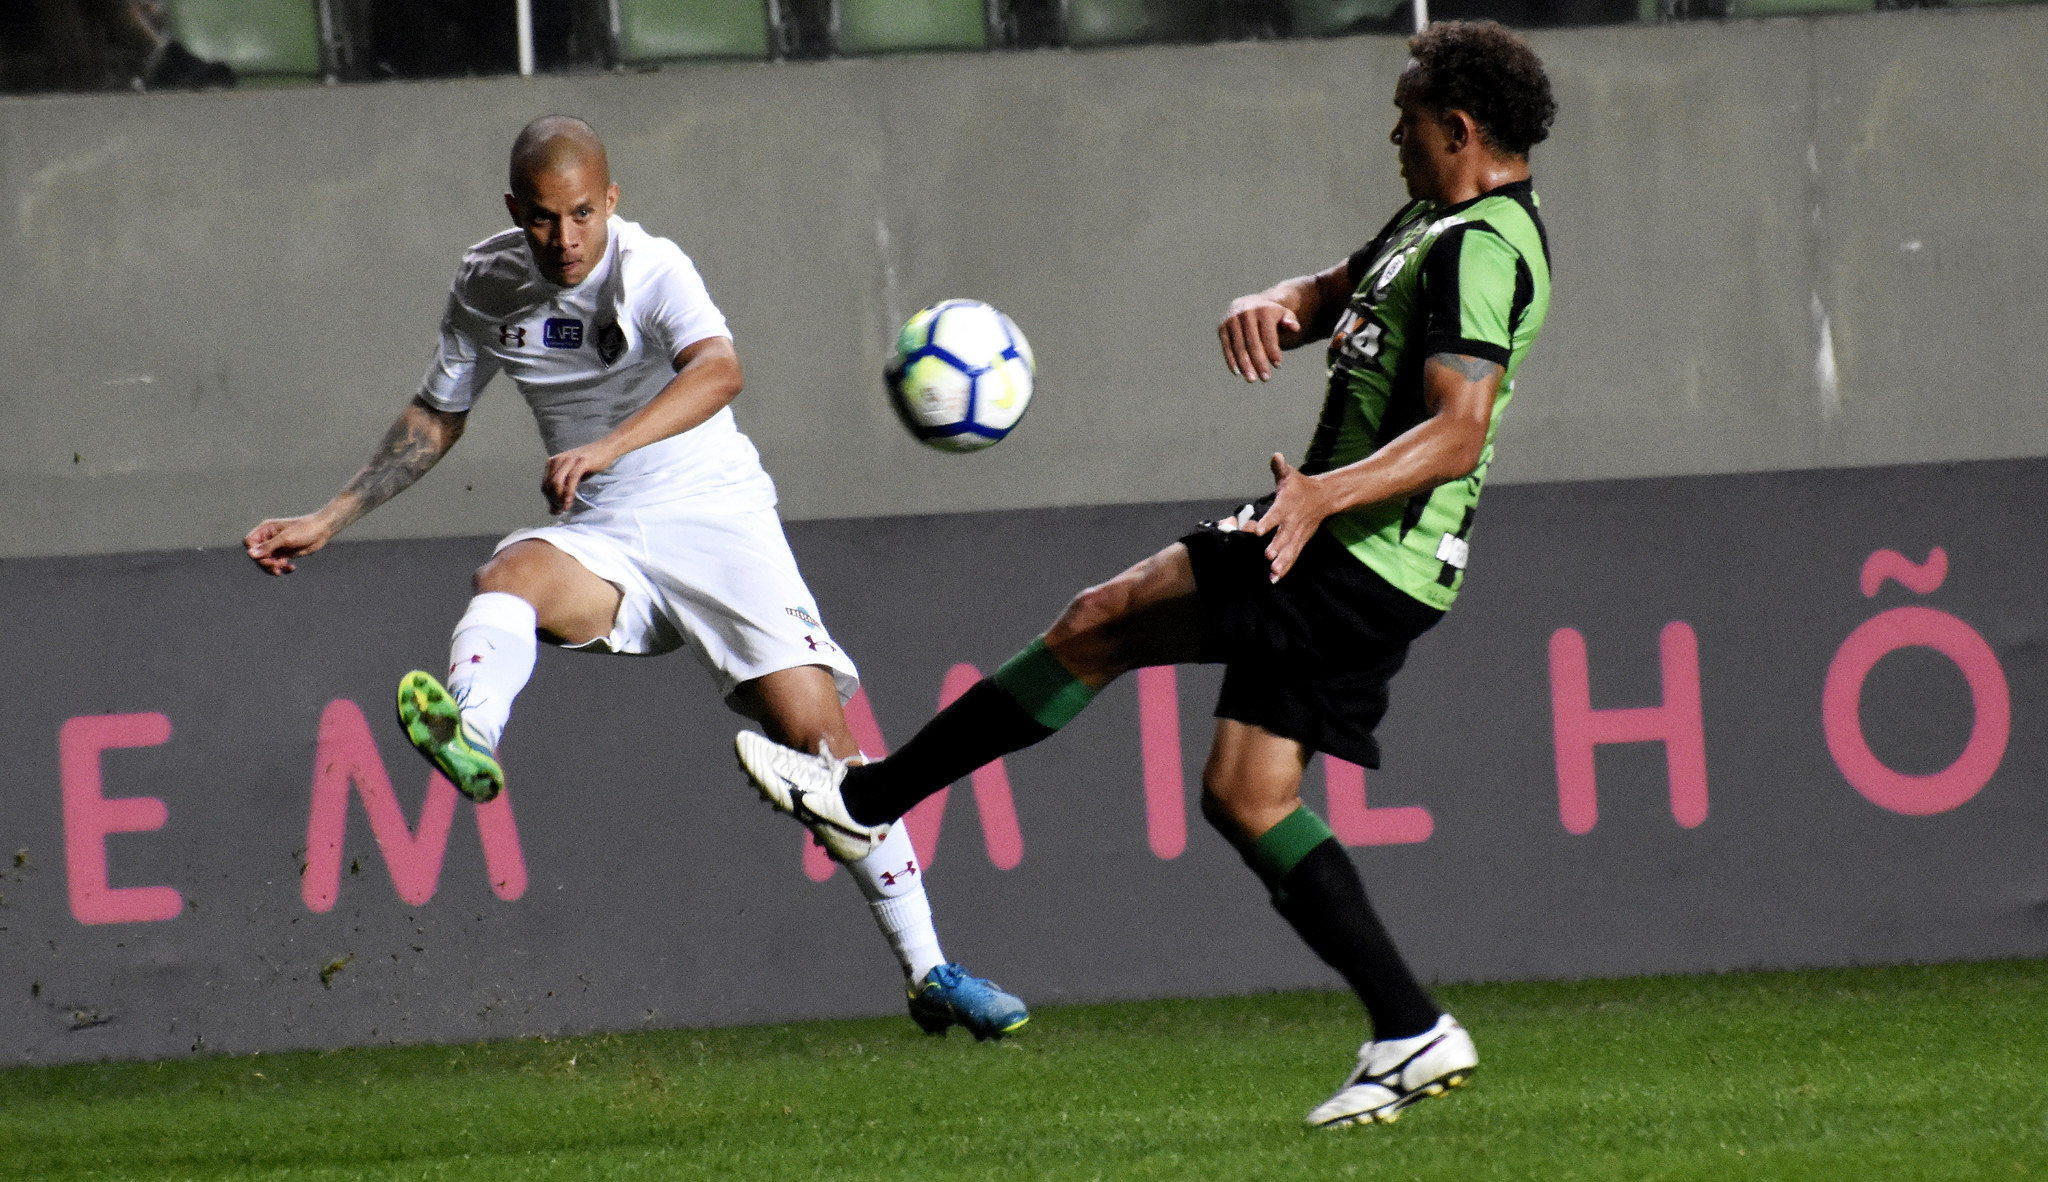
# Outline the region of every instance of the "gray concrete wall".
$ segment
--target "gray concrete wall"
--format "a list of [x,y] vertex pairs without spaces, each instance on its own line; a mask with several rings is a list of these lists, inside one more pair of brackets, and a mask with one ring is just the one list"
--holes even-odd
[[[345,479],[419,380],[444,287],[461,247],[501,227],[502,151],[520,122],[547,109],[585,113],[610,138],[627,213],[691,251],[733,321],[752,380],[740,407],[797,519],[1228,497],[1262,484],[1266,452],[1302,446],[1318,397],[1317,358],[1303,354],[1272,388],[1247,391],[1217,363],[1211,327],[1228,297],[1336,259],[1376,229],[1400,195],[1386,136],[1398,39],[681,68],[647,74],[166,96],[69,97],[0,102],[0,234],[10,281],[0,293],[2,557],[229,545],[260,516],[311,509]],[[2048,268],[2048,163],[2001,140],[2048,119],[2036,50],[2048,36],[2048,9],[1556,32],[1535,39],[1557,81],[1564,114],[1535,162],[1556,249],[1557,302],[1506,429],[1496,479],[1518,482],[2048,455],[2048,420],[2032,387],[2048,349],[2034,277]],[[1019,434],[992,453],[965,459],[923,452],[889,418],[876,378],[894,323],[922,303],[956,294],[988,298],[1012,313],[1039,347],[1042,393]],[[491,534],[538,518],[538,442],[515,395],[499,388],[441,472],[358,528],[357,537]]]

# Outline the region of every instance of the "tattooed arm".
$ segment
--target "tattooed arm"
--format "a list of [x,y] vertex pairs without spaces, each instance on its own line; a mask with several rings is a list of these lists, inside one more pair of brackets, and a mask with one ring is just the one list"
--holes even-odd
[[244,539],[247,555],[269,574],[284,575],[296,569],[291,559],[316,553],[345,528],[410,485],[437,463],[463,434],[467,413],[440,411],[415,398],[389,430],[377,452],[332,500],[315,513],[292,518],[266,520],[250,531]]
[[1462,354],[1434,353],[1426,359],[1423,375],[1423,400],[1429,416],[1362,459],[1338,469],[1312,476],[1299,473],[1278,453],[1269,460],[1276,483],[1276,499],[1265,515],[1246,529],[1271,538],[1266,551],[1273,582],[1284,575],[1325,517],[1352,507],[1401,500],[1471,474],[1481,460],[1504,367],[1491,361]]

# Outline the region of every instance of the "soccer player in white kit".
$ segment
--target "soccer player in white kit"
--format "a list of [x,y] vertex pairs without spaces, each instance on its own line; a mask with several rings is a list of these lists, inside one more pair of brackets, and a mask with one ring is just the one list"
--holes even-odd
[[[727,703],[789,746],[859,758],[842,706],[858,687],[858,671],[828,634],[782,533],[773,483],[728,408],[743,384],[741,367],[723,317],[689,258],[673,243],[613,215],[618,198],[601,141],[581,119],[547,115],[528,124],[513,145],[507,203],[516,226],[470,248],[457,272],[424,386],[389,431],[379,451],[325,507],[309,515],[263,521],[244,538],[247,555],[271,575],[287,574],[355,520],[410,485],[457,442],[476,397],[496,372],[507,373],[533,410],[549,454],[541,484],[558,520],[506,536],[473,581],[477,593],[454,630],[447,685],[423,671],[407,674],[399,688],[399,717],[414,745],[471,799],[491,800],[504,786],[495,752],[514,701],[533,671],[538,638],[574,650],[653,655],[689,645],[711,673]],[[928,1032],[962,1024],[978,1038],[1000,1037],[1029,1019],[1022,1001],[944,959],[914,852],[900,825],[894,839],[847,865],[906,974],[911,1015]]]

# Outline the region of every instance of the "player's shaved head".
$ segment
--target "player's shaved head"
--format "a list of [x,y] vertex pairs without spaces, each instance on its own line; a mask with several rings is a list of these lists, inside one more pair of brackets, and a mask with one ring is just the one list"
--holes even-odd
[[514,141],[510,157],[510,186],[515,193],[531,192],[534,178],[546,173],[587,168],[593,170],[592,178],[601,188],[610,184],[607,154],[602,141],[585,121],[572,116],[553,114],[534,119],[525,126]]
[[525,232],[536,265],[547,280],[566,287],[581,283],[607,252],[607,221],[616,207],[619,189],[611,180],[604,145],[587,123],[571,116],[547,114],[527,124],[515,140],[510,157],[510,190],[505,201],[516,225]]

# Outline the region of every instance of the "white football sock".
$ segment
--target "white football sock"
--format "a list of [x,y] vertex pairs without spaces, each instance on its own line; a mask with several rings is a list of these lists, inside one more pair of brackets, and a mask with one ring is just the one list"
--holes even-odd
[[923,873],[905,825],[893,825],[887,838],[865,858],[845,865],[869,904],[873,914],[910,982],[920,981],[931,968],[945,962],[922,880]]
[[537,651],[535,608],[520,597],[504,592],[487,592],[474,597],[453,631],[447,687],[461,709],[464,733],[474,744],[495,752],[517,695],[533,674]]

